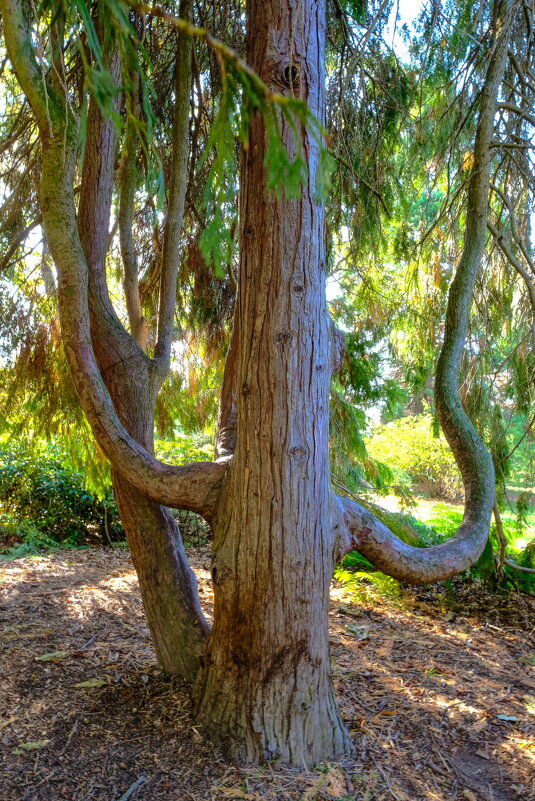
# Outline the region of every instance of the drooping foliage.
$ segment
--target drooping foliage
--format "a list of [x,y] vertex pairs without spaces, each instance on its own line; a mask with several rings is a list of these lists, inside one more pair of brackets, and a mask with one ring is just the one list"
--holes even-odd
[[[325,185],[329,186],[327,246],[333,316],[347,333],[345,365],[333,388],[333,473],[355,491],[366,481],[379,489],[396,484],[390,472],[366,453],[367,411],[379,409],[384,421],[433,403],[433,368],[443,335],[447,288],[461,250],[477,108],[489,44],[490,4],[449,0],[424,6],[412,29],[391,3],[332,2],[328,10],[327,98]],[[305,166],[298,149],[289,156],[283,151],[262,85],[242,64],[245,36],[241,3],[197,3],[189,29],[194,39],[186,210],[175,319],[174,367],[156,408],[158,433],[173,437],[175,430],[213,429],[235,295],[239,148],[247,145],[247,122],[259,108],[271,119],[269,168],[274,191],[295,192]],[[119,315],[126,321],[120,236],[121,185],[130,150],[134,179],[131,209],[134,250],[143,315],[148,324],[148,350],[154,347],[166,198],[170,173],[174,54],[179,6],[144,11],[115,0],[42,3],[37,9],[41,65],[65,63],[53,77],[81,109],[80,143],[84,144],[87,99],[91,94],[114,119],[119,133],[117,173],[107,270]],[[511,458],[522,455],[528,485],[534,408],[534,275],[530,225],[533,203],[533,45],[531,29],[517,21],[499,101],[488,244],[471,317],[468,347],[462,370],[462,397],[493,453],[500,489],[509,477]],[[55,273],[41,232],[36,180],[38,152],[35,124],[5,60],[1,74],[6,100],[1,122],[2,212],[2,402],[4,433],[66,437],[74,457],[93,459],[93,476],[102,471],[74,394],[60,348],[54,292]],[[302,105],[287,98],[278,105],[292,125],[311,121]],[[119,77],[107,57],[111,43],[120,53]],[[63,57],[53,60],[59,46]]]

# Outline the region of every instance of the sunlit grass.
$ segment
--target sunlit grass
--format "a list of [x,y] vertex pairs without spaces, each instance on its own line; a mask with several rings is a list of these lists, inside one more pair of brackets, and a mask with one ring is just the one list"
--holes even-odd
[[[440,532],[449,533],[460,521],[464,508],[462,503],[431,499],[414,495],[415,505],[408,511],[413,517]],[[521,551],[535,536],[535,488],[533,491],[534,501],[531,511],[527,514],[525,527],[519,531],[517,537],[514,534],[517,518],[514,506],[514,500],[517,490],[512,486],[508,491],[512,497],[510,506],[506,504],[506,507],[501,514],[502,520],[508,531],[508,544],[514,551]],[[375,502],[392,512],[404,511],[399,498],[393,495],[378,497]]]

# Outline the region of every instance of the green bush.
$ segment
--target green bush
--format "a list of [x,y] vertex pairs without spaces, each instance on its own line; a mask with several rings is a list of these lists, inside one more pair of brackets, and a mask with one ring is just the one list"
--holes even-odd
[[84,474],[66,464],[67,458],[54,444],[38,446],[31,449],[22,443],[0,445],[0,510],[2,514],[4,535],[17,535],[20,541],[30,540],[37,542],[40,533],[42,542],[51,541],[61,544],[78,545],[89,542],[107,544],[113,541],[123,540],[124,536],[111,490],[107,488],[102,499],[87,489]]
[[[106,545],[125,540],[107,471],[98,482],[92,481],[93,485],[98,485],[99,493],[89,488],[88,474],[83,467],[74,467],[68,453],[56,443],[34,442],[30,444],[11,441],[0,445],[0,548],[9,549],[10,556],[18,556],[56,545],[80,545],[85,544]],[[173,441],[158,440],[155,444],[155,454],[160,460],[174,464],[183,464],[194,461],[205,461],[213,459],[213,447],[207,444],[205,435],[180,435]],[[189,534],[194,533],[197,540],[206,533],[202,524],[185,512],[178,518]]]
[[391,468],[401,484],[405,483],[408,477],[418,490],[422,491],[429,496],[457,500],[463,498],[463,487],[461,478],[452,453],[443,435],[436,437],[433,433],[433,418],[427,413],[397,420],[379,427],[367,443],[368,452],[373,458],[384,462]]
[[213,445],[207,442],[205,434],[191,435],[178,434],[175,439],[171,441],[165,440],[155,440],[155,454],[158,459],[164,462],[179,465],[201,461],[211,461],[215,458]]
[[0,514],[0,558],[18,558],[37,553],[43,550],[50,551],[57,549],[58,543],[35,526],[31,521],[21,520],[17,521],[4,514]]

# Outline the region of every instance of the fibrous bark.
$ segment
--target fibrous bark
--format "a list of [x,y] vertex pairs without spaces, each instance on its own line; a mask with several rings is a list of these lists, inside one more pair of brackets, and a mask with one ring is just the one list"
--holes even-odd
[[[196,689],[196,715],[207,731],[238,759],[253,762],[276,759],[301,765],[339,757],[351,750],[349,740],[339,716],[331,683],[328,644],[328,603],[334,556],[330,522],[331,512],[328,441],[329,388],[331,372],[331,326],[325,302],[324,209],[316,197],[314,181],[319,148],[307,131],[301,131],[310,171],[299,200],[278,199],[267,189],[264,162],[266,142],[263,120],[259,116],[252,121],[249,148],[243,156],[241,176],[241,252],[236,320],[240,334],[237,370],[237,445],[214,520],[213,573],[215,599],[214,622]],[[248,62],[271,89],[301,95],[321,120],[324,108],[323,52],[325,31],[324,2],[288,0],[253,0],[248,5]],[[283,139],[290,152],[295,148],[291,129],[283,122]]]

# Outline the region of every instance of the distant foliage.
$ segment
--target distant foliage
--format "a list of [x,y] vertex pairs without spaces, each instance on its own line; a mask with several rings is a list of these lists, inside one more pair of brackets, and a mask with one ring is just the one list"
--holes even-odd
[[408,477],[416,487],[432,497],[446,498],[456,500],[463,498],[463,487],[461,478],[452,453],[443,435],[436,437],[433,432],[433,418],[428,414],[421,414],[396,420],[379,428],[367,444],[368,450],[372,457],[386,463],[397,474],[401,482]]
[[5,540],[31,541],[37,545],[47,546],[51,543],[77,545],[90,542],[104,544],[125,539],[110,486],[101,499],[87,489],[84,474],[68,465],[65,455],[51,445],[31,450],[21,443],[0,446],[0,499],[1,523]]
[[[125,540],[113,495],[108,470],[104,474],[96,492],[93,488],[94,482],[83,467],[73,465],[71,456],[56,444],[11,442],[0,445],[0,550],[9,549],[9,556],[19,556],[60,545],[108,545]],[[207,461],[213,459],[214,453],[213,445],[207,443],[205,434],[177,436],[174,441],[156,440],[155,451],[158,458],[165,462],[179,465],[195,461]],[[198,537],[206,533],[198,521],[192,521],[187,517],[179,522]]]
[[187,464],[191,462],[212,461],[215,457],[213,444],[207,442],[206,436],[201,432],[196,435],[177,435],[175,439],[171,441],[165,440],[156,440],[155,445],[155,454],[158,459],[164,462],[179,465]]

